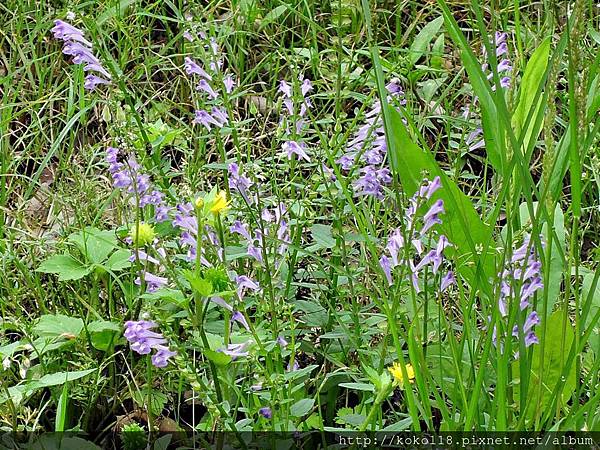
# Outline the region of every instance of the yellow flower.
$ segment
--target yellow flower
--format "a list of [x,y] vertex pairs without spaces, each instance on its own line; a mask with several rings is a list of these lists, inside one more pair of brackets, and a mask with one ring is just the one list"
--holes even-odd
[[225,211],[229,208],[230,201],[227,200],[227,196],[225,191],[220,191],[215,198],[211,207],[209,211],[215,214],[219,214]]
[[[398,362],[394,362],[394,364],[390,367],[388,367],[388,371],[391,373],[394,378],[394,383],[397,384],[402,385],[404,379],[402,370],[401,366]],[[410,383],[414,382],[415,375],[414,370],[411,364],[406,364],[405,369],[406,367],[406,372]]]
[[202,197],[198,197],[195,202],[196,207],[199,208],[203,208],[204,204],[204,199]]
[[150,244],[154,240],[155,236],[155,232],[153,226],[143,222],[138,223],[140,224],[133,224],[130,230],[130,235],[136,247],[143,246]]

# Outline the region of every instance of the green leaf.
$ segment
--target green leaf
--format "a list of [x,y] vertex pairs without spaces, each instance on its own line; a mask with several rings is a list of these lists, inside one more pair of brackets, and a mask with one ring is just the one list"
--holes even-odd
[[102,263],[108,256],[113,249],[117,248],[118,245],[116,236],[114,231],[102,230],[92,227],[88,227],[81,231],[70,235],[69,240],[77,245],[79,249],[86,257],[90,262],[98,264]]
[[232,357],[222,352],[215,351],[205,348],[203,351],[204,355],[217,366],[223,367],[227,365],[232,361]]
[[[565,324],[564,312],[559,310],[550,316],[546,325],[546,330],[544,352],[541,366],[540,363],[541,345],[534,346],[529,377],[526,409],[523,413],[531,421],[536,414],[544,413],[550,405],[552,398],[552,392],[559,383],[563,384],[562,395],[562,403],[566,402],[575,390],[576,384],[576,370],[575,365],[571,365],[566,380],[561,380],[561,375],[571,346],[574,340],[574,331],[568,317]],[[513,372],[516,376],[514,383],[515,399],[519,399],[521,386],[518,377],[520,359],[513,364]],[[544,326],[543,322],[536,330],[539,335],[540,327]],[[541,376],[541,388],[539,385]]]
[[475,280],[474,264],[480,263],[486,280],[495,276],[495,267],[493,255],[478,255],[478,248],[483,248],[490,240],[491,228],[482,221],[470,200],[446,174],[442,171],[431,153],[423,150],[413,143],[403,122],[400,113],[393,108],[388,108],[392,127],[389,138],[391,146],[389,154],[391,158],[390,164],[392,171],[398,174],[403,187],[407,195],[411,196],[419,187],[425,174],[431,178],[439,175],[443,186],[434,195],[434,200],[439,198],[443,200],[446,212],[442,218],[441,228],[458,253],[458,260],[462,262],[459,271],[469,282],[473,287]]
[[[159,391],[152,390],[150,394],[150,407],[152,414],[156,416],[161,414],[168,399],[166,395]],[[148,397],[148,393],[145,388],[140,391],[135,391],[132,397],[135,402],[141,407],[145,407],[147,403]]]
[[[600,283],[597,283],[596,288],[592,295],[591,306],[585,319],[584,329],[588,328],[592,325],[594,326],[592,333],[589,340],[589,347],[596,355],[596,357],[600,357],[600,322],[592,323],[592,321],[600,308]],[[582,286],[582,302],[588,301],[587,300],[593,285],[594,273],[589,273],[584,276]]]
[[47,387],[62,385],[66,382],[77,380],[97,371],[97,368],[92,369],[83,370],[79,371],[69,372],[64,371],[46,375],[39,379],[39,380],[27,383],[27,392]]
[[314,404],[315,399],[302,399],[293,404],[290,408],[290,414],[295,417],[301,417],[307,414],[312,408]]
[[73,339],[79,336],[84,326],[83,320],[79,318],[75,318],[60,314],[54,315],[45,315],[41,316],[37,324],[33,327],[33,331],[40,337],[56,339],[57,338],[62,338]]
[[184,276],[190,284],[192,289],[203,297],[209,297],[213,292],[213,286],[211,282],[205,279],[201,278],[197,276],[191,270],[186,270],[182,272]]
[[[535,51],[532,55],[527,65],[522,79],[520,85],[518,102],[512,118],[512,122],[517,138],[524,132],[523,143],[523,155],[525,155],[529,146],[530,141],[538,138],[542,128],[542,124],[535,128],[536,117],[542,105],[543,97],[536,94],[543,89],[542,83],[546,72],[550,50],[550,38],[546,38]],[[530,115],[526,130],[524,128],[528,119]],[[538,98],[534,106],[536,95]]]
[[439,31],[443,23],[443,17],[438,17],[424,26],[415,38],[409,50],[408,59],[411,67],[420,59],[427,49],[428,46]]
[[332,235],[332,230],[330,225],[320,224],[314,224],[311,228],[312,237],[316,243],[317,248],[326,249],[335,247],[336,243],[335,239]]
[[57,274],[60,281],[77,280],[82,278],[89,274],[93,270],[93,266],[86,266],[68,254],[61,255],[54,255],[42,263],[36,270],[37,272]]
[[298,300],[294,302],[299,309],[305,313],[302,317],[302,319],[308,327],[322,327],[326,326],[329,321],[329,315],[327,310],[323,306],[318,303],[304,300]]
[[122,270],[131,266],[129,259],[131,255],[130,251],[123,249],[119,249],[111,255],[108,259],[103,265],[112,271],[117,271]]
[[261,22],[260,27],[261,29],[268,25],[269,24],[276,21],[287,9],[287,5],[283,4],[283,5],[278,6],[273,9],[268,13],[265,15]]
[[117,324],[109,321],[98,320],[88,323],[87,330],[90,335],[90,339],[94,347],[99,350],[106,351],[115,344],[117,337],[122,331],[121,327]]
[[375,386],[371,384],[365,383],[358,383],[350,382],[348,383],[340,383],[339,386],[344,388],[362,391],[374,392],[375,390]]

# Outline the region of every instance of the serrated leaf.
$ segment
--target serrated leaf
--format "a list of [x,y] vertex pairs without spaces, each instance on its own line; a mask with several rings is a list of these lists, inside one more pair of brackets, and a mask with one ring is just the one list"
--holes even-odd
[[77,280],[82,278],[89,274],[93,269],[93,267],[85,265],[68,254],[64,254],[62,255],[54,255],[41,264],[36,271],[44,273],[48,273],[57,274],[59,281]]

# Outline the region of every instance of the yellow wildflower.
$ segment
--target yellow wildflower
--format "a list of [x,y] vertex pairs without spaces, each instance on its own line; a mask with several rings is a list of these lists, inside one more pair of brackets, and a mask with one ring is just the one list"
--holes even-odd
[[[402,385],[404,379],[402,370],[401,366],[398,362],[394,362],[394,364],[390,367],[388,367],[388,370],[394,378],[394,383],[397,384]],[[411,364],[406,364],[405,369],[406,367],[406,372],[410,383],[414,382],[415,374],[414,369]]]
[[215,198],[213,203],[209,211],[215,214],[219,214],[225,211],[229,208],[230,200],[227,200],[227,196],[225,191],[220,191]]

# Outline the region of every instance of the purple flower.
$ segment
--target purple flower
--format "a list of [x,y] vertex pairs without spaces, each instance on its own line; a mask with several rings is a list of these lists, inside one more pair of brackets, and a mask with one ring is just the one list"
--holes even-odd
[[165,345],[167,341],[161,333],[150,331],[158,326],[152,321],[140,320],[142,321],[127,321],[125,324],[124,336],[131,345],[131,349],[139,354],[148,354],[154,349],[156,352],[151,359],[153,364],[157,367],[161,368],[165,367],[168,363],[169,358],[176,355],[176,352],[172,352]]
[[264,407],[259,409],[259,414],[266,419],[271,419],[272,417],[272,412],[271,408],[267,407]]
[[304,144],[302,143],[300,144],[294,141],[287,141],[283,143],[282,149],[287,153],[287,158],[291,160],[293,154],[297,155],[299,159],[304,159],[308,162],[310,162],[310,158],[304,149]]
[[421,235],[425,235],[435,224],[441,224],[442,222],[437,215],[445,213],[443,200],[439,199],[433,204],[427,213],[423,217],[424,224],[421,231]]
[[187,74],[192,75],[190,74],[195,74],[200,76],[210,81],[213,78],[203,69],[190,57],[186,57],[184,60],[184,68]]
[[[250,199],[247,194],[247,190],[252,186],[251,180],[242,174],[241,174],[239,166],[235,163],[231,163],[228,167],[229,179],[229,185],[230,189],[238,191],[246,201],[247,203],[251,203]],[[249,236],[245,238],[250,239]]]
[[232,76],[233,75],[227,75],[223,80],[224,85],[226,93],[228,93],[228,94],[232,92],[234,87],[235,87],[235,82]]
[[456,282],[454,275],[452,271],[450,271],[441,279],[440,291],[443,292],[450,286]]
[[249,289],[255,292],[259,291],[260,287],[257,282],[253,281],[248,277],[244,275],[235,277],[235,282],[237,286],[237,293],[240,300],[242,300],[244,296],[244,290]]
[[229,119],[226,110],[225,110],[221,108],[213,107],[211,111],[213,117],[216,121],[220,123],[219,127],[222,127],[228,123]]
[[167,366],[170,358],[176,356],[178,352],[170,351],[167,347],[160,345],[162,346],[157,346],[157,352],[151,357],[151,361],[154,366],[159,368],[163,368]]
[[249,342],[238,344],[229,344],[226,348],[216,350],[229,356],[234,360],[240,357],[248,356],[249,352],[245,351],[246,348],[249,344]]
[[215,99],[218,98],[218,95],[209,84],[205,79],[201,79],[196,87],[197,91],[202,91],[207,93],[211,99]]
[[192,122],[195,124],[201,124],[207,128],[207,130],[210,130],[212,125],[219,127],[222,127],[222,124],[210,115],[207,111],[203,110],[195,110],[195,117]]
[[163,277],[158,276],[145,271],[139,276],[134,281],[136,285],[141,285],[141,280],[142,276],[147,285],[147,291],[151,293],[156,291],[160,288],[164,286],[168,283],[168,279]]
[[284,348],[288,346],[288,342],[281,336],[278,336],[277,341],[281,348]]
[[59,19],[54,21],[55,26],[50,30],[53,34],[55,39],[59,39],[66,42],[71,41],[76,41],[81,43],[89,47],[92,47],[92,43],[88,41],[84,38],[84,32],[81,30]]
[[248,331],[250,331],[250,328],[248,323],[244,315],[239,311],[235,311],[232,316],[231,319],[232,324],[234,321],[239,323],[240,324]]
[[313,90],[313,87],[311,81],[308,79],[304,79],[301,86],[301,90],[302,96],[306,96],[307,93]]
[[393,281],[391,272],[392,268],[390,260],[387,256],[383,255],[382,255],[379,261],[381,267],[384,272],[385,275],[389,285],[393,285]]
[[84,83],[84,88],[90,91],[92,91],[99,85],[105,85],[110,84],[110,81],[92,74],[88,74],[85,78]]
[[283,97],[291,98],[292,96],[291,88],[289,84],[284,80],[281,80],[280,82],[279,91],[285,96]]
[[248,230],[248,226],[237,219],[230,228],[230,232],[239,234],[248,240],[252,240],[251,236]]

